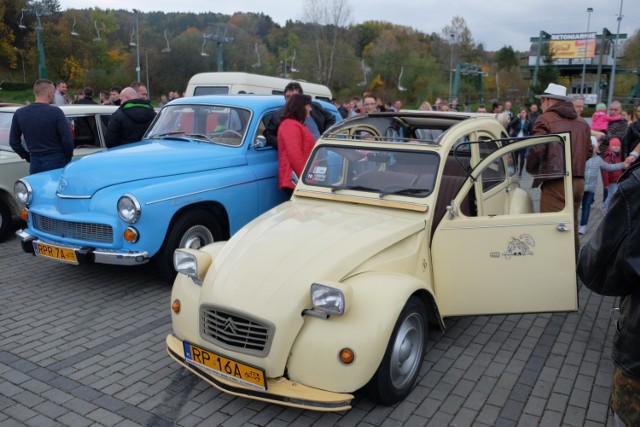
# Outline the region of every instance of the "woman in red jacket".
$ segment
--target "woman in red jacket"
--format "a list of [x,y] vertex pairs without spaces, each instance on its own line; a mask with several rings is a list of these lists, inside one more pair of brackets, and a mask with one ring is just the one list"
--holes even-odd
[[278,168],[279,176],[279,189],[292,194],[297,178],[301,176],[305,164],[316,142],[313,135],[304,124],[305,120],[309,117],[311,109],[311,96],[303,94],[293,94],[286,103],[277,134],[278,146],[278,156],[279,164]]

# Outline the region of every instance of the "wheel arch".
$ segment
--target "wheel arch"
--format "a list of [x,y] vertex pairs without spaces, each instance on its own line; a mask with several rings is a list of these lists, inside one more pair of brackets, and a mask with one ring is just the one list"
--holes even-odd
[[230,223],[227,210],[224,205],[216,201],[204,201],[202,202],[194,203],[181,208],[175,212],[168,226],[165,238],[166,242],[166,237],[171,229],[180,218],[188,214],[197,210],[205,211],[210,213],[214,216],[220,227],[223,235],[222,240],[228,240],[230,236]]
[[[424,305],[429,323],[433,322],[441,327],[443,325],[436,305],[424,282],[413,276],[403,274],[383,272],[369,272],[350,277],[344,283],[349,283],[352,289],[352,301],[346,303],[350,306],[344,316],[332,316],[328,319],[321,319],[310,316],[305,317],[304,323],[293,344],[287,364],[287,369],[291,380],[314,387],[343,392],[352,392],[366,385],[375,373],[382,360],[395,324],[407,301],[413,296],[417,296]],[[339,349],[344,347],[352,348],[356,353],[356,363],[349,367],[339,363],[337,356]]]

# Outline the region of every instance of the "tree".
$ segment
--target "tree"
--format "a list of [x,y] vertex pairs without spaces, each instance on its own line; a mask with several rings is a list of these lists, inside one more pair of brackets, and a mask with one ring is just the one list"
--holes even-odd
[[318,65],[317,72],[319,81],[324,84],[330,86],[333,78],[333,70],[337,43],[340,29],[349,23],[351,14],[351,10],[348,4],[347,0],[327,0],[322,2],[315,0],[305,0],[304,7],[306,19],[313,24],[315,40],[315,47]]
[[5,23],[5,17],[7,10],[6,4],[3,1],[0,5],[0,62],[8,64],[10,69],[15,69],[17,66],[17,58],[18,54],[13,45],[15,39],[15,35],[11,27]]
[[542,47],[541,56],[542,56],[544,65],[540,67],[538,71],[536,84],[531,86],[531,90],[533,94],[541,94],[548,85],[550,83],[557,83],[559,78],[559,71],[554,65],[554,57],[548,43]]
[[503,70],[508,70],[515,67],[518,67],[519,63],[516,54],[511,46],[505,46],[496,52],[494,59],[498,71]]

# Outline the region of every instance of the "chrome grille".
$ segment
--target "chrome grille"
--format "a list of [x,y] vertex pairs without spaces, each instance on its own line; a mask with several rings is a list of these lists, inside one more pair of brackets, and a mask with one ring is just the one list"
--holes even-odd
[[113,243],[113,230],[111,226],[102,224],[63,221],[46,217],[38,214],[31,213],[33,227],[37,230],[60,237],[102,243]]
[[204,338],[226,348],[243,353],[262,356],[267,354],[269,349],[271,332],[273,328],[261,321],[250,318],[244,314],[231,313],[228,309],[222,310],[218,308],[210,307],[201,307],[201,331]]

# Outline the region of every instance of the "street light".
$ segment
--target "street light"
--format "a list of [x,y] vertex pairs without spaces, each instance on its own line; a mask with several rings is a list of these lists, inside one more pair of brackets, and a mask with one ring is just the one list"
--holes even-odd
[[452,99],[452,85],[453,65],[453,50],[455,38],[455,34],[450,34],[450,43],[451,47],[450,62],[449,83],[449,103]]
[[[586,63],[587,45],[585,44],[583,52],[583,63],[582,76],[581,83],[580,92],[584,97],[584,92],[586,68]],[[589,7],[590,8],[587,8],[588,17],[587,30],[587,38],[588,36],[590,24],[590,16],[593,11],[593,8]]]
[[616,64],[617,60],[616,53],[620,30],[620,26],[622,18],[623,0],[620,0],[620,9],[619,14],[617,19],[618,21],[615,42],[613,46],[613,61],[609,87],[609,92],[608,96],[607,105],[610,106],[612,101],[614,89],[616,69]]
[[136,38],[136,43],[130,42],[131,46],[135,45],[136,47],[136,56],[137,60],[136,65],[136,77],[137,75],[136,81],[140,83],[140,73],[141,69],[140,64],[140,54],[139,31],[139,21],[138,17],[139,13],[139,10],[135,9],[133,9],[134,14],[135,12],[136,18],[136,26],[135,30]]

